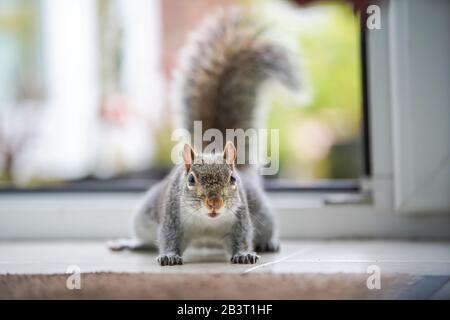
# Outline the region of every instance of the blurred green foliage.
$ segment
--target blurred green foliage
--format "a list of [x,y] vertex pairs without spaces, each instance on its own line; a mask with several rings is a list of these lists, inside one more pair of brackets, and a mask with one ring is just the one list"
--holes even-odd
[[293,179],[307,179],[357,178],[360,172],[361,152],[360,142],[361,130],[360,124],[361,114],[361,74],[359,20],[348,5],[334,3],[316,4],[313,11],[309,9],[303,14],[304,20],[298,28],[290,28],[297,39],[300,70],[305,76],[307,101],[300,102],[281,91],[276,91],[271,95],[268,122],[269,128],[280,128],[280,170],[279,177]]

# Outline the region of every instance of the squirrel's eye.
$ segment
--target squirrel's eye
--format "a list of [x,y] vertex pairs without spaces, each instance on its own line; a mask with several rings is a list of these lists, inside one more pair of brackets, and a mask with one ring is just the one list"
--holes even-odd
[[189,174],[187,179],[189,186],[194,186],[196,181],[195,182],[195,178],[193,174],[191,174],[193,173]]
[[230,184],[234,185],[236,182],[236,177],[233,175],[231,175],[230,178]]

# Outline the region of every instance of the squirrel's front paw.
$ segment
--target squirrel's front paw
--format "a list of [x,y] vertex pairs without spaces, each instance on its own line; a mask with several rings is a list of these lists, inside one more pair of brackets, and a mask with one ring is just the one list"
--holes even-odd
[[254,252],[242,252],[244,253],[239,253],[232,256],[231,261],[231,263],[240,264],[253,264],[257,262],[259,258],[259,256]]
[[157,262],[162,266],[182,265],[183,263],[182,257],[177,254],[162,254],[157,257]]

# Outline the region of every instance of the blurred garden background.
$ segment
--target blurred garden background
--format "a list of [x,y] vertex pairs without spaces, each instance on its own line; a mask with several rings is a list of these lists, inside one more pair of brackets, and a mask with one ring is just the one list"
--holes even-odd
[[269,110],[267,127],[280,130],[280,172],[274,178],[300,183],[339,179],[358,179],[361,175],[362,148],[361,143],[362,93],[359,19],[350,5],[344,2],[320,1],[300,6],[295,1],[281,0],[187,0],[0,0],[0,188],[33,188],[45,186],[65,186],[78,181],[145,181],[161,178],[171,166],[170,151],[175,142],[170,141],[173,122],[169,93],[171,76],[178,54],[190,31],[198,25],[204,16],[225,5],[234,4],[251,6],[255,14],[272,26],[269,31],[297,55],[299,67],[304,75],[304,90],[300,96],[290,93],[275,84],[267,94]]

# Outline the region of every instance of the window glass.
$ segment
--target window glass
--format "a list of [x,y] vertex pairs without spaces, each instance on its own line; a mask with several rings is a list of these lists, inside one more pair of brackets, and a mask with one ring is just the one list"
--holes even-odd
[[63,1],[18,1],[0,0],[0,187],[20,187],[65,186],[76,181],[107,182],[113,179],[127,186],[140,185],[133,182],[162,178],[172,165],[170,154],[175,142],[170,140],[174,125],[168,96],[171,76],[179,51],[189,33],[207,15],[223,5],[242,4],[253,5],[255,15],[259,15],[275,27],[269,30],[294,53],[303,77],[304,90],[296,96],[276,84],[264,91],[267,104],[267,128],[279,129],[279,172],[267,178],[288,180],[294,182],[359,178],[361,169],[361,67],[359,21],[349,4],[322,1],[301,7],[294,2],[273,0],[249,1],[240,0],[156,1],[97,0]]

